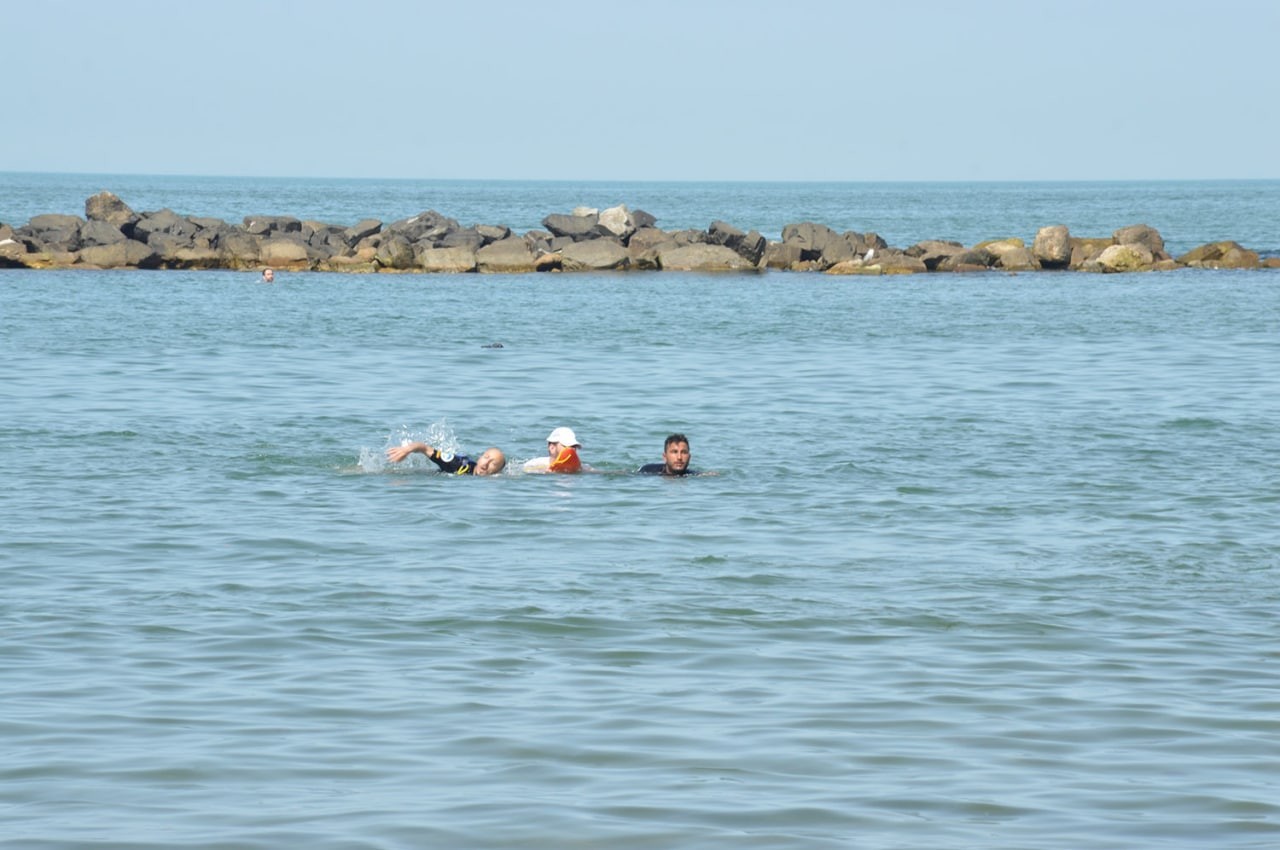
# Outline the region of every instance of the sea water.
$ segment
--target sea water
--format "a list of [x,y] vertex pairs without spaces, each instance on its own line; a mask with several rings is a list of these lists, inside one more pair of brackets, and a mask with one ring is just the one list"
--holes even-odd
[[[1002,273],[871,279],[802,274],[359,275],[283,273],[268,287],[249,272],[0,271],[0,454],[8,476],[0,503],[0,846],[16,848],[1127,848],[1271,848],[1280,844],[1280,532],[1280,281],[1275,272],[1186,271],[1118,276]],[[776,230],[791,220],[835,218],[751,186],[656,190],[637,205],[663,218],[663,191],[683,216]],[[883,209],[931,235],[989,228],[990,200],[944,185],[883,188]],[[228,180],[219,196],[203,180],[153,179],[170,194],[133,199],[107,181],[86,190],[113,189],[133,205],[231,217],[262,212],[248,183]],[[350,222],[421,207],[493,223],[516,217],[498,203],[463,216],[443,196],[327,209],[319,181],[274,210]],[[417,438],[464,452],[502,446],[513,468],[494,479],[444,477],[421,459],[389,465],[384,450]],[[559,424],[575,428],[595,474],[538,477],[515,471]],[[694,466],[717,474],[676,480],[630,475],[675,431],[689,435]],[[583,187],[480,187],[530,197],[529,210],[632,201]],[[1188,243],[1259,233],[1250,248],[1279,245],[1270,221],[1208,220]],[[1131,224],[1081,200],[1059,218]],[[1191,222],[1177,207],[1152,206],[1148,223]],[[943,217],[924,207],[937,190],[955,207]]]

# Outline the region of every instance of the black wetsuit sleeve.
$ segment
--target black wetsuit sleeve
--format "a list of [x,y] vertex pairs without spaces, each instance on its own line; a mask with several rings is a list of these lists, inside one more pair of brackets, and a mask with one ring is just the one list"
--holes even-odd
[[456,455],[444,454],[437,451],[428,457],[445,473],[462,475],[474,474],[475,461],[466,455]]
[[[637,474],[663,475],[667,475],[665,464],[661,463],[650,463],[642,466],[637,470]],[[695,476],[700,474],[697,470],[691,469],[686,469],[685,471],[677,473],[671,473],[671,477],[690,476]]]

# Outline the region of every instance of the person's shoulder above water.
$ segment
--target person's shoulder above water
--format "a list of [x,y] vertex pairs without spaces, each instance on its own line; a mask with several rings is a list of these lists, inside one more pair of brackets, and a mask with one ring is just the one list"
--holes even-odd
[[702,475],[700,471],[686,467],[679,470],[668,470],[666,463],[651,463],[643,465],[636,470],[636,474],[653,475],[681,476],[692,475]]

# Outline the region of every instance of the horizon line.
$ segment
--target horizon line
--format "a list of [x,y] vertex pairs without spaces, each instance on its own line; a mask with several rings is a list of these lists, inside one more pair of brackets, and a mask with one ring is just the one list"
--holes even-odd
[[951,183],[956,184],[1085,183],[1096,184],[1242,182],[1276,182],[1280,177],[1169,177],[1025,178],[881,178],[875,179],[823,178],[603,178],[435,177],[239,174],[171,172],[0,170],[5,175],[68,177],[186,178],[200,179],[253,180],[387,182],[490,183],[602,184],[760,184],[805,185],[858,184],[866,185]]

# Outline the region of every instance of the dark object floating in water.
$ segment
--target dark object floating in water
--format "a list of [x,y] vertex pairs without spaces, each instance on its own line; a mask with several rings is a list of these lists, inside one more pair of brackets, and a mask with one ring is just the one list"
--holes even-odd
[[491,349],[499,349],[504,348],[503,344],[499,342],[493,342],[493,343],[482,345],[482,348]]

